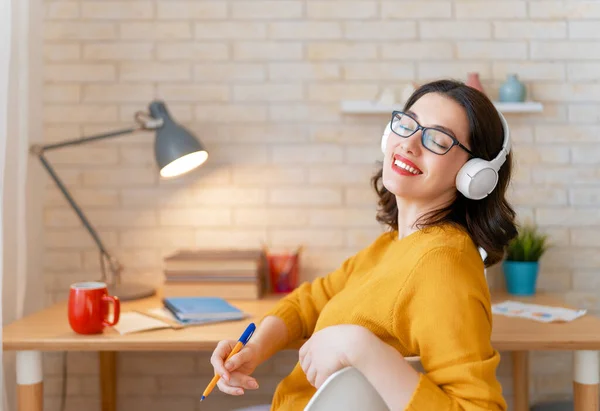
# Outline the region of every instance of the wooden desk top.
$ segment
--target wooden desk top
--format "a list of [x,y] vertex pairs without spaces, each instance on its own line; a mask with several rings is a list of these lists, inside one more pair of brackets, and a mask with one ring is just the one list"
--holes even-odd
[[[259,320],[277,301],[278,297],[269,297],[263,300],[245,301],[230,300],[232,304],[249,313],[253,317],[246,320],[190,327],[183,329],[163,329],[125,335],[119,335],[115,330],[107,328],[103,334],[86,336],[74,333],[68,324],[66,302],[62,302],[10,324],[3,328],[3,350],[75,351],[185,351],[212,350],[218,341],[225,339],[237,339],[249,322]],[[527,320],[494,315],[492,341],[497,350],[570,350],[579,349],[600,350],[600,319],[591,315],[587,315],[572,322],[548,324]],[[565,305],[558,299],[542,295],[529,298],[520,298],[499,294],[493,296],[494,303],[509,299],[538,304]],[[121,307],[122,312],[162,306],[158,296],[137,301],[122,302]]]

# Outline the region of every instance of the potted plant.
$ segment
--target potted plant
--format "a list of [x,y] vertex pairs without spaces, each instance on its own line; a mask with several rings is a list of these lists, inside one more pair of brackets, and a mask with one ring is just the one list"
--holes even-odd
[[508,245],[506,257],[503,263],[503,268],[506,284],[507,292],[514,295],[530,296],[535,294],[538,274],[539,270],[539,260],[548,248],[548,239],[547,235],[539,233],[535,225],[529,224],[519,229],[518,234]]

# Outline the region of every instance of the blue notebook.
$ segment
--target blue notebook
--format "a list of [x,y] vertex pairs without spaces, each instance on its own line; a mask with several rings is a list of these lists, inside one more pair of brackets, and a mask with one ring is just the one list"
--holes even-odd
[[245,318],[246,314],[223,299],[216,297],[170,297],[162,299],[165,306],[179,321],[209,322],[220,321],[239,320]]

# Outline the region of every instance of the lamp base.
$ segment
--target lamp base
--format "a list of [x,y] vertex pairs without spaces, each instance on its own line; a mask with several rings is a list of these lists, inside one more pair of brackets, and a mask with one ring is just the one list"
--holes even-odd
[[144,284],[136,283],[122,283],[124,284],[108,285],[108,291],[109,295],[115,296],[119,298],[119,300],[124,301],[138,300],[139,299],[150,297],[156,294],[156,288]]

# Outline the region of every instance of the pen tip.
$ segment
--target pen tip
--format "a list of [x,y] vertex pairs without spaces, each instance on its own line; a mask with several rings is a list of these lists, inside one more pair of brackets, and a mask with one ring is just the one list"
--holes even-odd
[[205,397],[203,394],[200,400],[201,401],[202,401],[206,398]]

